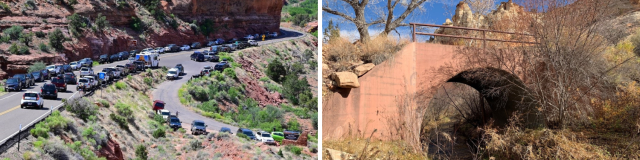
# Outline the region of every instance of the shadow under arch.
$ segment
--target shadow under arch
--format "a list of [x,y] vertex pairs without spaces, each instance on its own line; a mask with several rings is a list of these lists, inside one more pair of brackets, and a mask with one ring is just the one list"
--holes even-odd
[[506,126],[510,117],[517,112],[521,114],[522,121],[525,128],[536,129],[544,127],[544,122],[539,110],[536,108],[539,106],[522,81],[516,75],[501,69],[490,67],[486,67],[484,68],[475,68],[461,72],[447,80],[446,82],[462,83],[471,87],[478,91],[481,95],[488,103],[491,110],[491,117],[494,121],[493,125],[500,127]]

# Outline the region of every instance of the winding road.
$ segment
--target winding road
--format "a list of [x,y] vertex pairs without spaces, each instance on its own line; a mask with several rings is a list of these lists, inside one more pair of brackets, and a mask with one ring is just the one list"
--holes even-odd
[[[187,126],[194,120],[203,120],[208,125],[207,130],[218,130],[222,127],[228,127],[234,132],[239,128],[219,122],[196,113],[188,109],[180,103],[178,96],[178,90],[194,73],[198,73],[204,66],[213,66],[217,63],[207,62],[199,62],[191,61],[189,56],[194,50],[189,51],[183,51],[175,53],[169,53],[161,54],[160,59],[160,66],[164,66],[171,68],[178,64],[182,64],[185,68],[185,74],[180,79],[172,81],[166,81],[156,87],[151,97],[155,100],[162,100],[166,102],[165,109],[171,110],[172,114],[179,110],[179,117],[183,123],[183,127],[188,130]],[[62,106],[61,100],[73,97],[81,96],[76,89],[76,85],[67,85],[68,92],[59,92],[58,99],[54,100],[47,99],[44,101],[45,109],[20,109],[20,99],[24,92],[30,91],[39,92],[43,82],[38,82],[36,85],[19,92],[10,92],[4,95],[0,96],[0,144],[4,144],[7,140],[16,134],[20,126],[24,128],[33,125],[42,117],[49,115],[50,109],[56,109]],[[305,34],[294,30],[282,28],[280,37],[258,42],[260,46],[304,37]],[[99,71],[107,67],[112,67],[118,65],[124,65],[127,60],[112,63],[94,66],[94,70]],[[75,71],[76,75],[79,75],[79,71]]]

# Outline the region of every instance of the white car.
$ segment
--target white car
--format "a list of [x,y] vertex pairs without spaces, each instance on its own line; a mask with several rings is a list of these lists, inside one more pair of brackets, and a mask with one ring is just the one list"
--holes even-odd
[[60,68],[58,67],[55,66],[57,65],[50,65],[45,68],[49,71],[50,74],[56,75],[60,73]]
[[258,46],[258,42],[254,40],[248,40],[248,43],[252,46]]
[[161,47],[159,47],[155,49],[155,53],[159,53],[160,54],[165,52],[165,48]]
[[257,132],[256,137],[256,139],[266,144],[274,145],[276,144],[275,141],[270,134],[270,133],[263,131],[259,131],[261,132]]
[[72,62],[69,64],[71,66],[72,70],[77,70],[81,68],[81,64],[80,64],[76,61]]
[[165,109],[161,109],[163,110],[160,110],[160,114],[161,114],[163,119],[166,121],[167,121],[167,120],[170,115],[170,111]]
[[178,78],[178,72],[179,72],[177,68],[170,68],[172,69],[168,70],[167,77],[167,79],[172,80],[174,80]]
[[92,88],[91,83],[89,79],[87,78],[80,78],[79,80],[78,78],[77,88],[75,89],[80,90],[81,90],[81,89],[86,91],[87,90],[93,89]]
[[272,37],[277,37],[278,35],[278,33],[276,32],[271,33],[273,34],[268,34]]
[[190,50],[190,46],[188,45],[182,45],[184,46],[180,47],[181,51],[185,51]]
[[92,69],[87,67],[82,67],[80,70],[80,77],[89,75],[93,75],[94,73]]
[[21,101],[21,108],[24,108],[29,106],[32,107],[36,107],[42,109],[44,101],[39,93],[31,91],[24,93],[22,98]]
[[244,37],[245,39],[250,40],[254,39],[255,37],[251,35],[247,35],[249,36]]
[[96,78],[98,77],[90,76],[85,76],[84,78],[88,79],[89,80],[89,84],[90,88],[95,88],[99,86],[98,81]]

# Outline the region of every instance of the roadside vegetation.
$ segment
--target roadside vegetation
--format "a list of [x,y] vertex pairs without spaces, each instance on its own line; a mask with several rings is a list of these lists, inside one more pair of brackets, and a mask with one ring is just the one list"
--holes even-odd
[[292,22],[295,26],[305,27],[306,23],[319,20],[318,19],[318,15],[317,11],[318,5],[318,1],[316,0],[306,0],[302,2],[295,0],[293,1],[289,1],[289,4],[283,7],[282,12],[287,14],[285,15],[287,16],[282,17],[282,21],[287,22]]

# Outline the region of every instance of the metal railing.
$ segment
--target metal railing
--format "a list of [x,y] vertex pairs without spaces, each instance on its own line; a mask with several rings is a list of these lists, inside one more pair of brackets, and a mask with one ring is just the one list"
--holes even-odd
[[[424,35],[455,38],[469,39],[478,40],[482,40],[483,42],[483,47],[487,48],[486,47],[486,41],[508,42],[513,43],[539,44],[536,42],[507,40],[495,39],[486,38],[486,34],[487,32],[507,34],[514,35],[529,36],[533,37],[535,35],[525,33],[521,33],[501,31],[484,29],[474,28],[461,27],[453,26],[442,25],[428,24],[414,23],[410,23],[410,25],[412,29],[412,41],[416,43],[416,35]],[[416,32],[416,27],[418,26],[437,27],[442,28],[446,28],[466,30],[477,31],[482,32],[482,38],[456,35],[451,35],[431,33],[420,32]]]

